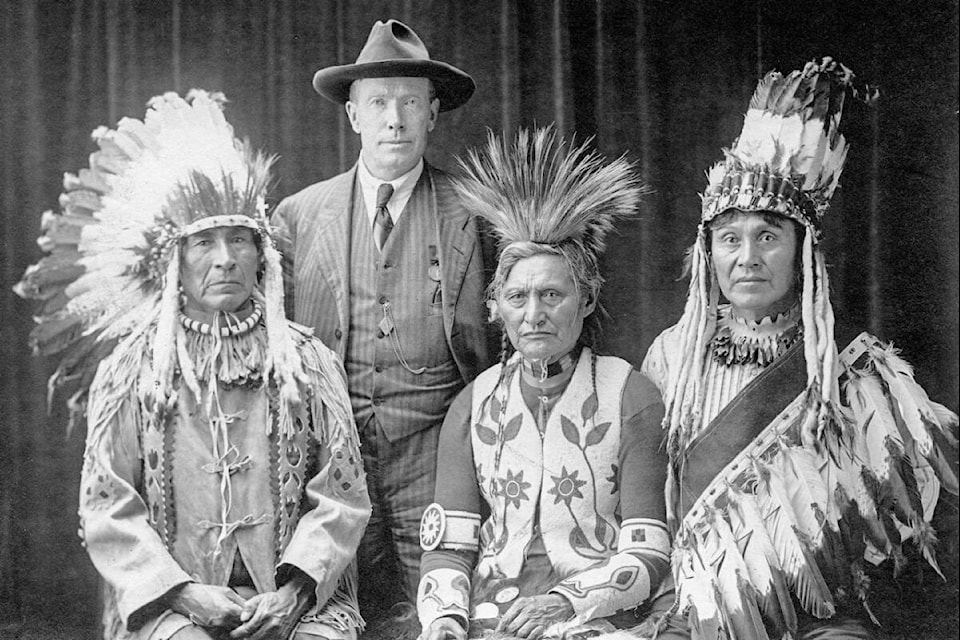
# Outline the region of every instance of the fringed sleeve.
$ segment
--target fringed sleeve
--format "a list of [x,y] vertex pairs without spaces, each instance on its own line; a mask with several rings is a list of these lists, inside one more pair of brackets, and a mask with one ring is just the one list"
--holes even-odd
[[350,564],[355,555],[371,511],[357,433],[347,392],[344,371],[338,357],[315,338],[302,336],[298,347],[303,359],[304,369],[309,381],[302,393],[301,412],[309,419],[310,428],[319,446],[317,473],[309,480],[305,489],[305,500],[308,510],[300,519],[282,555],[278,572],[283,574],[285,564],[295,566],[315,581],[317,602],[321,605],[332,598],[356,616],[355,623],[360,624],[359,614],[356,610],[356,577]]
[[139,613],[149,609],[172,588],[190,581],[190,577],[170,554],[160,536],[151,524],[147,506],[136,488],[140,483],[142,453],[138,441],[140,406],[136,388],[143,364],[137,349],[121,349],[101,364],[91,388],[88,416],[88,435],[81,480],[79,508],[82,538],[94,565],[114,593],[118,612],[126,628],[141,622]]

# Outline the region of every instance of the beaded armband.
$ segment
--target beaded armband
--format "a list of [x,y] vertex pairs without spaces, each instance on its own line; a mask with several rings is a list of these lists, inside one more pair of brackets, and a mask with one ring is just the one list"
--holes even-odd
[[425,510],[421,520],[420,531],[420,543],[423,551],[444,550],[469,551],[478,551],[479,545],[480,515],[476,513],[456,510],[445,510],[440,504],[432,503]]

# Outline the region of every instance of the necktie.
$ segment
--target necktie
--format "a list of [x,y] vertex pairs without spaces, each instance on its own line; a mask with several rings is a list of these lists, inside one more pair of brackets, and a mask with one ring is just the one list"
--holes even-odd
[[382,249],[389,235],[393,228],[393,222],[386,205],[393,194],[394,190],[393,186],[388,183],[384,183],[379,186],[377,193],[376,212],[374,220],[374,238],[378,249]]

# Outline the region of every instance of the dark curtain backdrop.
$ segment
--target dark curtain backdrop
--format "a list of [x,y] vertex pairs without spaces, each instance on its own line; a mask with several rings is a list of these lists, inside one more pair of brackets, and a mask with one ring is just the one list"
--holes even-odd
[[[786,71],[829,53],[881,88],[883,98],[873,110],[849,101],[843,125],[853,146],[826,230],[837,316],[899,344],[933,398],[958,409],[958,6],[956,0],[820,1],[405,0],[365,2],[345,0],[5,0],[0,8],[0,214],[3,219],[0,345],[0,636],[22,621],[45,620],[65,637],[90,637],[97,622],[97,581],[76,536],[76,497],[84,433],[65,434],[60,402],[48,414],[45,381],[52,364],[32,358],[27,347],[31,311],[9,288],[40,254],[35,242],[42,210],[56,207],[63,171],[77,171],[93,148],[90,131],[125,116],[141,117],[151,95],[197,87],[226,92],[228,120],[257,146],[280,155],[276,199],[352,165],[359,147],[341,109],[315,96],[309,81],[318,67],[354,61],[375,19],[398,18],[413,26],[436,57],[468,70],[478,83],[476,96],[463,108],[442,115],[427,156],[450,170],[453,156],[484,141],[487,129],[512,133],[519,127],[553,123],[566,135],[595,136],[596,147],[609,156],[628,155],[652,189],[639,220],[622,224],[605,259],[605,345],[638,365],[653,338],[680,315],[686,288],[678,278],[683,250],[692,241],[705,171],[737,134],[757,77],[774,67]],[[956,623],[956,601],[946,617]],[[956,546],[956,528],[946,542]]]

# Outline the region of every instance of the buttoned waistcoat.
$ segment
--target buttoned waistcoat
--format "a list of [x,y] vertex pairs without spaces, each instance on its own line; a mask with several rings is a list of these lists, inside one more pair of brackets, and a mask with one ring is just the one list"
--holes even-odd
[[[313,328],[322,341],[344,359],[349,338],[351,225],[350,214],[356,182],[355,166],[350,170],[325,181],[312,185],[285,199],[279,204],[271,220],[278,246],[283,256],[287,311],[297,322]],[[484,254],[480,241],[477,222],[460,203],[448,175],[426,163],[420,181],[428,181],[435,234],[430,237],[438,239],[437,255],[440,269],[443,325],[446,341],[465,383],[492,364],[493,349],[490,330],[486,322]]]

